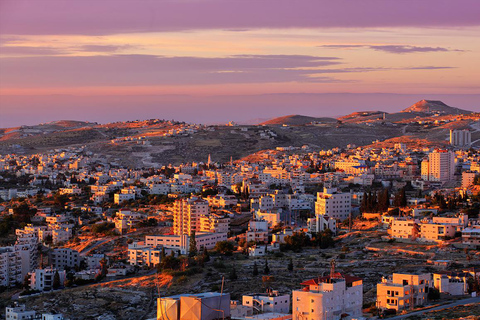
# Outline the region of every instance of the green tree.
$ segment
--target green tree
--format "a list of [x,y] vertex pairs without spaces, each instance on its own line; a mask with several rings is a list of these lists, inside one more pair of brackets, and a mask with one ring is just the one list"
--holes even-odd
[[270,269],[268,264],[268,260],[266,258],[264,268],[264,274],[268,274],[270,273]]
[[289,250],[293,250],[294,252],[298,252],[302,250],[303,247],[311,245],[310,244],[310,238],[303,232],[295,232],[290,236],[286,236],[285,238],[285,242],[283,248]]
[[56,271],[54,275],[53,281],[52,285],[53,289],[57,289],[60,288],[61,283],[60,282],[60,277],[58,271]]
[[289,270],[287,271],[291,271],[289,272],[293,271],[293,267],[294,268],[292,259],[290,259],[288,265],[287,269]]
[[406,207],[407,205],[407,201],[406,192],[405,188],[401,188],[395,195],[394,202],[394,206],[399,207]]
[[438,289],[431,287],[430,286],[428,293],[428,299],[431,300],[439,300],[440,298],[440,293]]
[[210,261],[210,257],[207,249],[205,248],[207,247],[203,247],[203,254],[202,252],[203,261],[206,262]]
[[253,276],[257,276],[259,274],[258,267],[256,262],[255,260],[253,267]]
[[189,257],[193,257],[197,255],[197,245],[195,237],[195,231],[192,231],[190,236],[189,247]]
[[30,278],[28,274],[27,275],[26,274],[24,278],[23,287],[24,289],[28,289],[30,286]]
[[237,278],[237,274],[236,271],[235,266],[233,266],[230,272],[229,276],[230,280],[235,281],[233,280],[237,280],[238,276]]
[[228,241],[220,241],[218,242],[217,242],[214,249],[219,253],[226,255],[232,255],[232,254],[234,250],[234,245],[232,242]]

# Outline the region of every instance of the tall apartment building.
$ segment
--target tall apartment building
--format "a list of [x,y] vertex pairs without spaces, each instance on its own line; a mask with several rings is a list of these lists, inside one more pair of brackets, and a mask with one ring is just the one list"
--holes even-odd
[[471,144],[471,132],[467,129],[463,130],[450,130],[450,143],[452,146],[461,147],[469,147]]
[[197,223],[200,217],[208,215],[209,211],[209,206],[207,201],[197,198],[193,197],[186,199],[182,199],[175,201],[174,206],[174,215],[173,230],[175,235],[184,235],[182,234],[190,235],[193,231],[197,232]]
[[60,283],[61,287],[65,281],[66,276],[66,272],[63,270],[59,270],[52,268],[47,268],[45,269],[36,269],[32,272],[29,273],[30,279],[30,288],[33,290],[44,291],[48,291],[53,290],[54,280],[55,275],[58,271]]
[[377,284],[377,306],[381,309],[394,309],[398,311],[417,306],[423,305],[426,303],[428,287],[430,287],[431,278],[431,274],[408,274],[394,273],[391,277],[382,279],[382,282]]
[[0,247],[0,286],[7,287],[14,286],[17,282],[21,283],[23,279],[22,276],[22,255],[22,251],[18,250],[18,246],[9,246],[7,247]]
[[462,174],[462,188],[467,188],[473,185],[477,173],[472,171],[463,171]]
[[337,219],[344,220],[348,218],[351,212],[351,193],[346,193],[338,192],[336,188],[324,188],[323,193],[317,193],[317,200],[315,204],[315,215],[326,215]]
[[432,181],[445,182],[449,181],[454,180],[455,166],[454,159],[455,161],[455,156],[453,152],[445,150],[435,150],[428,155],[428,160],[426,159],[422,161],[421,170],[422,179],[428,181]]
[[61,270],[65,270],[67,268],[72,268],[79,267],[81,262],[80,256],[78,251],[72,249],[66,248],[56,248],[51,251],[49,258],[50,265],[57,269]]
[[292,306],[292,316],[293,320],[309,320],[313,319],[318,320],[335,320],[340,319],[346,314],[353,318],[362,316],[363,294],[363,282],[361,278],[347,275],[342,275],[338,273],[309,280],[302,283],[303,289],[293,291]]

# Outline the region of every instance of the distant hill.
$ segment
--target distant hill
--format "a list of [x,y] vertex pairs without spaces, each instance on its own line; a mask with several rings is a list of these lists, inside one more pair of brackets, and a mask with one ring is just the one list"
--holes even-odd
[[64,128],[81,127],[88,126],[92,126],[97,124],[95,123],[81,121],[71,120],[59,120],[57,121],[53,121],[48,123],[40,124],[43,126],[54,126]]
[[313,122],[326,123],[335,123],[337,120],[333,118],[324,117],[320,118],[313,117],[300,115],[290,115],[276,118],[260,123],[260,125],[292,125],[296,126],[305,125]]
[[338,120],[346,122],[352,121],[353,120],[355,122],[359,120],[361,121],[372,120],[376,120],[380,118],[383,118],[383,114],[388,114],[382,111],[361,111],[359,112],[355,112],[338,118]]
[[430,113],[453,114],[465,114],[472,113],[472,111],[465,110],[453,107],[447,105],[441,101],[431,100],[421,100],[409,107],[400,112]]

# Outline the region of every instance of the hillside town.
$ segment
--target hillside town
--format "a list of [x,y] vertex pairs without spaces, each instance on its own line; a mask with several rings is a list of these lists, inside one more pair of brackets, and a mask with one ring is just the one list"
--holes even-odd
[[[40,311],[34,301],[45,295],[52,299],[76,290],[108,286],[146,278],[152,295],[143,318],[170,319],[356,319],[381,318],[418,311],[425,312],[446,304],[458,305],[479,304],[480,280],[480,224],[479,219],[480,153],[471,147],[470,130],[451,130],[449,147],[415,146],[400,142],[388,147],[366,146],[313,151],[309,146],[297,147],[286,146],[260,152],[244,159],[219,164],[212,155],[203,161],[152,168],[127,168],[112,163],[100,155],[75,147],[46,153],[27,155],[7,154],[0,159],[0,241],[0,286],[6,319],[33,319],[43,313],[43,319],[88,319],[65,306],[44,302]],[[98,319],[115,319],[115,315],[95,314]],[[125,308],[141,304],[127,300]],[[287,282],[280,280],[290,275],[296,274]]]

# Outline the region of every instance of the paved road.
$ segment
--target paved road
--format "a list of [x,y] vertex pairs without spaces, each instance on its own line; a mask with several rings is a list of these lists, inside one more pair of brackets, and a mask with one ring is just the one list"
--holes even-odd
[[389,320],[405,319],[405,318],[416,315],[420,315],[427,312],[432,311],[455,307],[456,306],[464,305],[472,303],[479,303],[480,301],[480,297],[476,297],[474,298],[470,298],[459,300],[455,302],[448,304],[440,306],[422,310],[413,312],[403,315],[395,316],[396,317],[386,318]]

